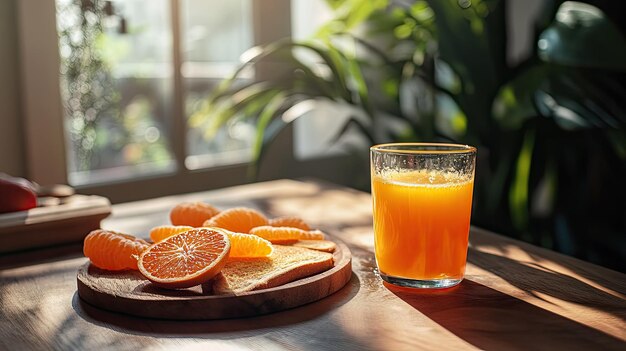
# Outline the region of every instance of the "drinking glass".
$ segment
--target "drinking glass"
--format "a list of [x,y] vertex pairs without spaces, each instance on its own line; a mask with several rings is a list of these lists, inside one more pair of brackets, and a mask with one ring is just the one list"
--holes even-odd
[[395,143],[378,145],[370,147],[375,253],[379,273],[383,280],[396,285],[417,288],[444,288],[454,286],[462,281],[465,271],[475,170],[476,148],[465,145],[433,143]]

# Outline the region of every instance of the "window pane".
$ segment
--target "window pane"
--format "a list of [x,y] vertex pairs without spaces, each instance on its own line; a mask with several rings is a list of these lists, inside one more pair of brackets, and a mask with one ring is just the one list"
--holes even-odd
[[69,182],[75,185],[133,177],[144,174],[162,173],[174,170],[175,164],[169,143],[173,111],[172,102],[172,49],[169,2],[165,0],[137,0],[111,1],[89,0],[57,0],[57,24],[61,62],[61,89],[64,102],[68,154]]
[[[351,112],[348,107],[325,101],[316,101],[303,108],[303,115],[294,121],[294,156],[298,159],[310,159],[340,153],[343,146],[333,140],[349,117]],[[324,0],[291,0],[291,21],[293,38],[300,41],[312,39],[320,26],[333,18],[333,13]],[[312,64],[319,60],[314,54],[300,56],[300,58]]]
[[250,0],[215,1],[196,0],[182,0],[181,5],[181,31],[182,71],[184,86],[185,110],[189,124],[187,134],[187,157],[185,163],[188,168],[193,169],[223,164],[243,163],[250,160],[252,143],[254,139],[254,125],[252,121],[241,121],[229,123],[219,128],[214,128],[211,120],[205,116],[201,118],[192,118],[201,108],[213,88],[224,78],[230,76],[239,65],[241,54],[253,46],[252,21],[252,4]]

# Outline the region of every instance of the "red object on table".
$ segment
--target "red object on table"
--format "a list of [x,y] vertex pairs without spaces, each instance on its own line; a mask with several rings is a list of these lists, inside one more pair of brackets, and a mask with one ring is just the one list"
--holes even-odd
[[26,179],[13,177],[6,174],[0,173],[0,213],[13,212],[27,210],[37,206],[37,197],[34,185]]

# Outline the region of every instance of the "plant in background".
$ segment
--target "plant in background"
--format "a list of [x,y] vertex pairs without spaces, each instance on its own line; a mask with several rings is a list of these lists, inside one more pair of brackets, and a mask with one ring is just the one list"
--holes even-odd
[[[291,121],[281,118],[283,113],[301,102],[322,99],[353,106],[354,115],[349,118],[339,134],[356,129],[371,143],[394,141],[452,141],[476,145],[479,149],[473,220],[475,224],[570,254],[625,270],[621,257],[625,256],[626,208],[623,204],[626,188],[622,179],[626,176],[626,43],[623,33],[595,6],[578,2],[546,2],[536,29],[534,52],[529,59],[513,67],[506,62],[507,36],[505,1],[418,1],[410,2],[348,0],[327,2],[336,12],[335,19],[324,25],[313,40],[302,42],[282,41],[265,46],[230,79],[223,82],[206,101],[204,108],[191,118],[194,123],[206,123],[209,133],[230,120],[253,117],[257,124],[256,159],[260,159],[265,146]],[[242,84],[236,78],[245,67],[278,61],[283,65],[271,79],[258,79]]]
[[96,45],[103,32],[104,2],[78,1],[65,1],[58,4],[58,27],[61,62],[61,82],[67,127],[71,141],[70,145],[76,157],[73,161],[72,167],[79,171],[89,170],[93,168],[92,159],[99,147],[97,138],[98,132],[98,125],[103,120],[117,117],[116,106],[121,98],[114,88],[114,83],[107,66],[100,56]]
[[[170,157],[165,140],[161,137],[150,97],[144,95],[127,79],[114,77],[114,67],[131,51],[124,37],[137,29],[127,27],[125,18],[116,14],[112,1],[94,0],[57,0],[57,21],[61,62],[61,85],[66,125],[73,157],[70,160],[70,172],[77,172],[151,162],[167,164]],[[121,93],[125,89],[133,94],[127,99],[123,99]],[[114,17],[119,20],[116,25],[112,25]]]

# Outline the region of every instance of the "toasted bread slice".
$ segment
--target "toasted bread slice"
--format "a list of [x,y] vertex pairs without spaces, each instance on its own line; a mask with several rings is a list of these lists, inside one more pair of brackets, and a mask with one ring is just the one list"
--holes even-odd
[[311,250],[305,248],[279,245],[274,245],[274,250],[271,256],[266,259],[244,260],[234,260],[227,263],[213,283],[213,293],[218,294],[233,294],[283,285],[301,278],[320,273],[333,267],[333,256],[329,253]]
[[327,240],[298,240],[292,244],[292,246],[301,247],[319,251],[328,252],[332,253],[336,250],[336,245],[334,242]]

